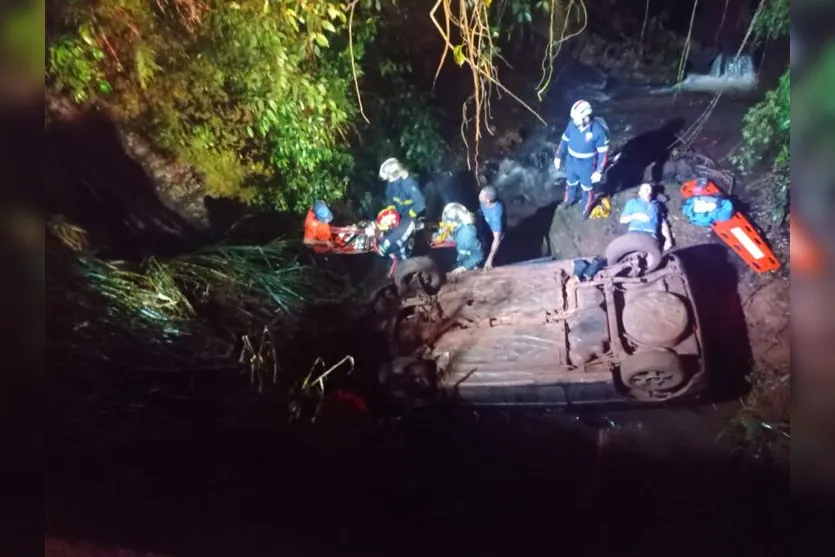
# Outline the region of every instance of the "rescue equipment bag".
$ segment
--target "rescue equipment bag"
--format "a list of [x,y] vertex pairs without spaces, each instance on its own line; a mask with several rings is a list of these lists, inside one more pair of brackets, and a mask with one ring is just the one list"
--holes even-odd
[[723,222],[731,219],[734,213],[734,209],[731,200],[725,197],[706,195],[696,195],[684,201],[681,210],[683,215],[689,220],[691,224],[702,227],[709,227],[717,222]]
[[594,206],[590,214],[590,219],[601,219],[608,218],[611,214],[611,205],[610,201],[608,197],[602,197]]

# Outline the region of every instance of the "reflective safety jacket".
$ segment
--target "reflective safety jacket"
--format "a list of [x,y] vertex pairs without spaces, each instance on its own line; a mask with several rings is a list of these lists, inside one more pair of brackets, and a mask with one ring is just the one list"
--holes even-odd
[[458,227],[453,233],[453,239],[455,243],[457,252],[457,266],[470,270],[474,269],[483,263],[485,257],[482,243],[479,239],[477,229],[474,224],[465,224]]
[[389,204],[395,206],[403,218],[407,215],[413,219],[425,211],[425,198],[419,187],[417,182],[411,176],[404,178],[400,178],[387,184],[386,189],[386,199]]
[[576,126],[573,121],[568,123],[557,150],[556,157],[564,160],[567,155],[575,159],[584,160],[593,160],[595,171],[602,172],[605,166],[609,145],[608,134],[605,127],[594,117],[587,126],[581,129]]
[[378,251],[380,255],[391,257],[400,261],[407,259],[411,254],[414,243],[415,222],[410,219],[402,219],[396,228],[391,230],[384,232],[378,243]]

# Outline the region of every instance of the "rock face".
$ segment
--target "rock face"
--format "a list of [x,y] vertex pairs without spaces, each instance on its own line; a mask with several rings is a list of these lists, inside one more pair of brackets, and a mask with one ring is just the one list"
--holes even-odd
[[[63,96],[48,93],[46,97],[47,126],[60,127],[67,129],[75,128],[74,133],[84,139],[84,144],[74,145],[77,157],[89,157],[97,151],[105,158],[97,143],[105,143],[109,145],[107,158],[119,157],[128,166],[137,166],[145,176],[145,181],[152,185],[160,203],[196,229],[205,230],[209,225],[209,215],[205,202],[205,191],[202,183],[192,170],[153,148],[151,144],[136,133],[122,129],[103,111],[94,107],[83,108]],[[102,178],[125,182],[124,178],[113,174]],[[118,172],[117,165],[111,160],[111,166]],[[95,161],[95,166],[99,167],[104,161]],[[96,167],[95,172],[100,175],[101,170]],[[120,187],[129,188],[126,183]]]
[[181,214],[196,226],[200,228],[207,228],[209,224],[209,215],[205,201],[206,196],[204,186],[197,175],[186,166],[179,164],[162,154],[154,150],[150,143],[134,132],[123,132],[123,140],[127,153],[146,170],[156,185],[159,194],[162,201],[173,210]]
[[505,159],[500,162],[495,178],[492,183],[497,189],[501,198],[512,204],[526,203],[535,206],[541,205],[544,197],[551,197],[547,194],[560,177],[564,177],[564,173],[555,169],[552,164],[543,168],[512,159]]
[[94,107],[81,108],[64,98],[47,95],[45,140],[46,148],[46,200],[49,213],[63,215],[70,221],[88,231],[93,248],[109,247],[108,255],[117,258],[143,257],[149,253],[164,255],[195,248],[205,240],[209,222],[199,181],[180,168],[154,153],[140,141],[128,138],[107,113]]

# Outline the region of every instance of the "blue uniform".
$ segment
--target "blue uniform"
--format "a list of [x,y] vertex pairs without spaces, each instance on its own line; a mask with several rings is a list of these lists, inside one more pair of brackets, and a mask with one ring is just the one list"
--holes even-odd
[[565,161],[565,170],[567,178],[567,202],[572,205],[576,200],[577,188],[578,184],[583,191],[583,197],[587,197],[593,189],[591,177],[594,172],[602,172],[605,166],[609,145],[608,135],[604,126],[593,118],[587,127],[580,129],[571,121],[567,126],[557,150],[557,157]]
[[387,256],[399,261],[402,261],[410,257],[414,244],[414,239],[413,235],[415,225],[413,220],[403,218],[397,227],[384,233],[378,244],[378,251],[383,257]]
[[622,217],[637,214],[643,214],[649,217],[649,221],[633,220],[628,224],[628,232],[640,232],[649,234],[656,238],[658,237],[659,228],[663,215],[661,206],[657,201],[653,200],[647,202],[640,198],[633,198],[627,202],[622,213]]
[[413,219],[425,211],[425,198],[419,187],[417,182],[411,177],[407,177],[398,179],[388,183],[386,187],[386,197],[387,201],[390,205],[394,205],[402,217],[410,216]]
[[480,206],[481,212],[487,225],[492,233],[498,232],[503,238],[506,228],[506,224],[504,207],[501,201],[496,201],[492,206],[488,206],[482,203]]
[[484,262],[484,252],[482,244],[478,237],[478,233],[474,224],[465,224],[459,226],[453,233],[453,239],[456,245],[457,254],[457,258],[456,262],[458,267],[463,267],[468,270],[475,269]]

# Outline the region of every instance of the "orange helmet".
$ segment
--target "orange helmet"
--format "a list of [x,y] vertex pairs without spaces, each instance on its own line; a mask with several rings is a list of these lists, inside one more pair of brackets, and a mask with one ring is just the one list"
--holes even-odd
[[389,206],[378,213],[376,221],[379,228],[383,230],[389,230],[397,227],[400,222],[400,216],[394,206]]

